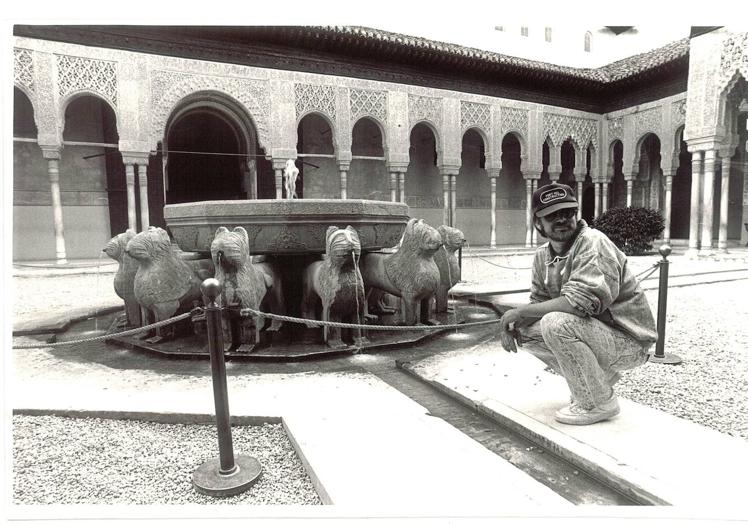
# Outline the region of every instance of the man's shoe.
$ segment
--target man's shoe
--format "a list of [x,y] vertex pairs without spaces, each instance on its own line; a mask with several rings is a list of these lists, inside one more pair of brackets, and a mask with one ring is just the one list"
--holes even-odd
[[560,423],[572,425],[587,425],[609,419],[618,414],[620,411],[616,396],[613,397],[600,406],[589,410],[576,403],[573,403],[566,407],[559,409],[555,414],[555,419]]

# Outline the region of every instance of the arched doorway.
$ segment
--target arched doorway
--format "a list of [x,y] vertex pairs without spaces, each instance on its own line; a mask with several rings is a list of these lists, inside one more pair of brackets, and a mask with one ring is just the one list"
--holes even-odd
[[661,161],[660,140],[654,133],[649,133],[641,140],[639,148],[639,158],[638,173],[634,190],[633,201],[633,205],[647,208],[656,209],[663,213],[664,203],[664,192],[662,188],[662,172],[660,166]]
[[340,176],[335,156],[334,131],[332,124],[320,114],[312,113],[303,117],[299,123],[297,131],[297,154],[299,159],[296,164],[299,171],[296,183],[296,190],[298,198],[340,198],[341,193]]
[[[562,170],[559,179],[560,183],[568,185],[576,192],[576,187],[574,174],[575,164],[575,151],[574,146],[571,140],[567,138],[562,145],[561,150],[561,166]],[[581,174],[582,178],[585,174]]]
[[623,174],[623,143],[619,140],[615,140],[610,147],[610,154],[612,174],[611,182],[609,191],[610,207],[615,208],[626,207],[627,203],[626,196],[626,181]]
[[687,148],[687,144],[682,140],[683,129],[682,127],[676,135],[676,139],[678,144],[678,166],[673,177],[672,185],[670,235],[671,239],[688,239],[689,235],[690,219],[690,204],[692,175],[691,154]]
[[501,155],[502,169],[496,185],[497,200],[496,227],[496,244],[524,244],[526,237],[526,184],[521,172],[521,163],[522,145],[518,137],[512,132],[503,137]]
[[351,149],[352,157],[350,169],[347,181],[348,198],[354,198],[378,200],[390,200],[389,175],[385,163],[385,155],[381,128],[372,118],[364,117],[356,122],[352,131],[352,144]]
[[437,147],[437,138],[433,129],[425,123],[419,123],[414,126],[410,134],[410,160],[405,178],[405,189],[406,200],[412,218],[421,218],[431,225],[436,226],[443,224],[443,209],[442,182],[437,165],[438,158]]
[[490,197],[491,185],[485,167],[485,144],[484,137],[474,129],[469,129],[462,135],[461,168],[456,178],[457,208],[459,210],[456,214],[457,220],[455,226],[465,232],[467,240],[473,245],[486,245],[490,243],[490,223],[491,201]]

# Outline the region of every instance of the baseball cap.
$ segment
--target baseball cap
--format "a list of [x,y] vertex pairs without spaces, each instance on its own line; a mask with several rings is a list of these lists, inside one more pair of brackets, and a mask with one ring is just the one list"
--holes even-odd
[[570,208],[577,208],[578,204],[573,191],[570,186],[553,182],[553,183],[538,188],[532,195],[532,208],[534,216],[542,217],[555,212],[561,209]]

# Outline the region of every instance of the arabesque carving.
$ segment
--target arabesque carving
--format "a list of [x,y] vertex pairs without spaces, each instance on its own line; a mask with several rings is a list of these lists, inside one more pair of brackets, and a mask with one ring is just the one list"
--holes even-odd
[[503,135],[511,131],[518,131],[523,137],[527,137],[529,124],[529,113],[527,110],[510,107],[501,107],[501,121],[502,135]]
[[298,83],[294,85],[296,116],[297,120],[309,112],[320,112],[326,114],[334,123],[336,118],[336,113],[335,92],[332,86],[312,84],[302,84]]
[[748,33],[731,34],[724,40],[721,53],[720,63],[718,91],[721,92],[734,76],[736,71],[739,71],[745,79],[748,79]]
[[673,102],[671,106],[671,121],[673,128],[675,128],[685,123],[686,115],[686,99]]
[[14,48],[14,82],[19,85],[24,87],[32,94],[35,90],[33,68],[33,55],[30,50],[18,48]]
[[464,101],[461,101],[461,129],[464,130],[471,127],[478,127],[482,129],[488,134],[490,134],[490,125],[491,117],[490,106],[487,104]]
[[350,100],[351,122],[357,121],[360,117],[367,116],[373,117],[383,124],[387,122],[387,91],[378,91],[359,89],[350,89]]
[[411,128],[417,123],[424,120],[431,122],[439,129],[441,128],[441,99],[439,98],[408,94],[408,105],[409,123]]
[[616,139],[623,140],[623,117],[611,118],[613,119],[608,120],[608,131],[609,139],[612,140]]
[[659,136],[662,136],[662,106],[657,106],[634,114],[634,136],[637,139],[647,133],[653,133]]
[[168,117],[180,100],[193,93],[204,91],[215,91],[226,94],[241,104],[251,116],[256,129],[260,146],[268,150],[270,143],[268,120],[268,112],[270,105],[270,100],[266,81],[253,79],[212,75],[202,75],[157,69],[151,76],[151,141],[155,143],[163,138]]
[[63,55],[55,55],[58,75],[58,88],[60,97],[63,98],[72,93],[83,91],[90,91],[98,94],[110,102],[113,107],[117,106],[118,97],[117,88],[117,67],[115,62]]
[[543,118],[544,131],[543,136],[549,136],[554,146],[560,147],[567,138],[570,138],[580,147],[585,149],[590,142],[597,149],[597,121],[580,117],[550,113],[544,113]]

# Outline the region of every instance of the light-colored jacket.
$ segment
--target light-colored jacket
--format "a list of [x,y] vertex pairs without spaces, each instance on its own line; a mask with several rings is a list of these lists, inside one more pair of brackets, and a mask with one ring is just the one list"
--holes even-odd
[[565,256],[556,256],[549,243],[540,246],[534,259],[530,301],[536,303],[563,296],[568,300],[571,305],[585,316],[592,316],[613,327],[624,332],[648,348],[657,340],[656,324],[651,309],[638,281],[629,268],[626,257],[605,234],[588,226],[584,220],[580,220],[576,238]]

